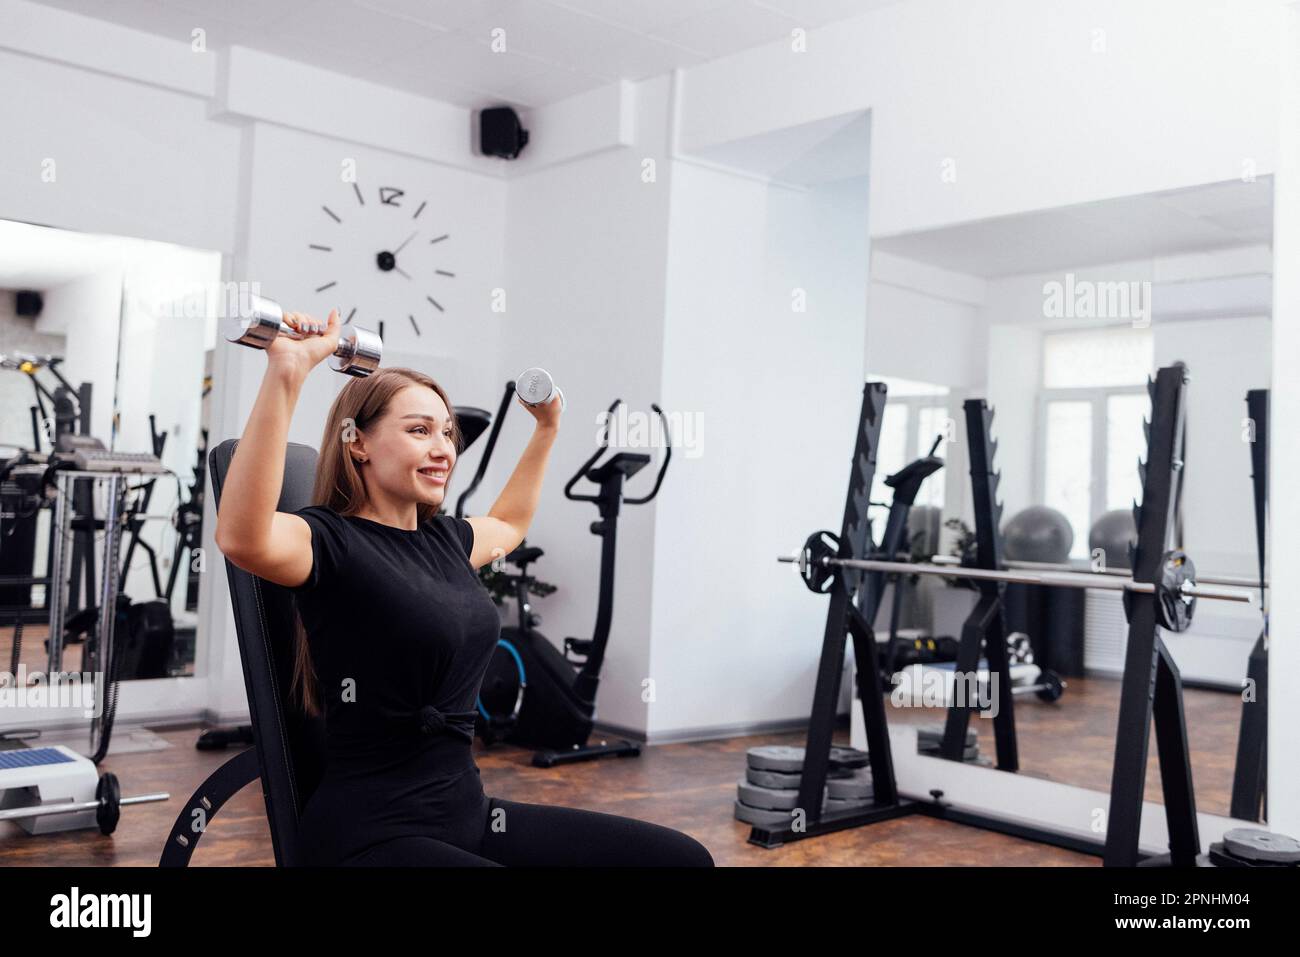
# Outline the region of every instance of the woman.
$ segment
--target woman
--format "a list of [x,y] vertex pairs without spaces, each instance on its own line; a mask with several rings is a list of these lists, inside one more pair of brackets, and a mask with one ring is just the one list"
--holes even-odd
[[624,817],[485,797],[471,751],[476,695],[499,634],[499,614],[473,570],[519,546],[531,522],[560,417],[559,402],[528,409],[537,421],[534,434],[490,514],[466,520],[437,514],[456,461],[459,437],[451,402],[435,381],[411,369],[389,369],[349,381],[331,406],[319,454],[312,505],[291,514],[277,512],[290,419],[306,375],[337,348],[340,323],[335,309],[325,323],[294,312],[285,321],[305,338],[278,337],[268,348],[268,369],[229,471],[218,517],[217,544],[230,560],[250,573],[293,589],[302,624],[297,639],[294,696],[310,714],[325,714],[327,763],[322,781],[307,803],[300,822],[300,843],[311,864],[398,865],[713,865],[705,847],[678,831]]

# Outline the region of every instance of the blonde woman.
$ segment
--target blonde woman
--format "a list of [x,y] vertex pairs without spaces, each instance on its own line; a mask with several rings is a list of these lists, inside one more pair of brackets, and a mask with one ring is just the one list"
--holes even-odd
[[459,437],[452,402],[437,382],[415,370],[395,368],[349,380],[330,409],[320,448],[311,505],[291,514],[278,512],[289,424],[305,377],[337,347],[340,324],[337,309],[323,322],[298,312],[284,318],[304,338],[278,337],[268,349],[267,373],[227,474],[227,489],[218,514],[217,545],[233,563],[258,577],[293,589],[301,625],[296,636],[295,705],[325,718],[327,763],[322,781],[304,807],[298,836],[311,864],[391,865],[713,865],[708,851],[692,838],[669,828],[603,813],[486,797],[472,752],[475,699],[498,638],[499,617],[474,570],[519,545],[533,519],[549,454],[560,424],[560,403],[526,408],[536,420],[533,435],[490,513],[466,520],[438,513],[456,463]]

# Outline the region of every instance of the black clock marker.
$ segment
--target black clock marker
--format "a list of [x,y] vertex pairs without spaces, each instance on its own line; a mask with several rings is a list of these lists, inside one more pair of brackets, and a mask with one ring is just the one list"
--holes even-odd
[[427,201],[423,201],[416,210],[411,219],[419,218],[418,217],[423,210],[427,204]]
[[445,234],[430,240],[430,244],[433,244],[449,238],[449,234]]
[[382,341],[384,337],[384,321],[381,319],[378,323],[378,333],[379,337]]
[[344,321],[344,324],[350,323],[352,319],[356,312],[356,308],[353,307]]
[[395,201],[398,198],[405,195],[404,190],[391,187],[379,187],[380,203],[401,208],[401,204]]
[[309,248],[322,251],[332,251],[332,247],[322,245],[314,244],[309,244]]
[[316,292],[321,292],[326,290],[336,285],[338,281],[331,281],[326,284],[316,288]]
[[322,208],[335,222],[340,223],[342,222],[340,218],[331,210],[326,206],[322,205],[321,209]]
[[436,274],[448,277],[455,277],[454,273],[441,270],[435,270]]
[[430,296],[426,295],[426,299],[436,308],[441,312],[445,311],[443,307],[435,300]]
[[409,318],[417,336],[421,335],[419,327],[413,315],[409,315]]
[[364,206],[364,199],[360,190],[356,182],[352,182],[353,188],[356,195],[360,204]]

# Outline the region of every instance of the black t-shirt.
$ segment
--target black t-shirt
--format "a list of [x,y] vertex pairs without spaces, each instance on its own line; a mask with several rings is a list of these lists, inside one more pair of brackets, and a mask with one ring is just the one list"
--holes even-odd
[[366,771],[405,760],[445,733],[473,741],[473,712],[482,678],[498,639],[500,624],[498,611],[468,560],[475,532],[467,521],[448,515],[437,515],[414,530],[405,530],[356,516],[342,517],[326,506],[309,506],[295,512],[311,525],[313,566],[308,580],[293,590],[305,628],[325,715],[327,748],[332,769]]

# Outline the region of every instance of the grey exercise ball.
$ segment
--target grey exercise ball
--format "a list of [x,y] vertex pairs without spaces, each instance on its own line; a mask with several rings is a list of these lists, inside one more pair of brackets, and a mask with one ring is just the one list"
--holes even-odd
[[1051,563],[1062,563],[1067,561],[1073,544],[1074,533],[1067,518],[1060,512],[1047,506],[1035,505],[1027,508],[1013,516],[1002,529],[1005,557],[1010,560]]
[[1089,534],[1089,551],[1094,556],[1099,548],[1104,554],[1106,567],[1112,569],[1130,569],[1129,544],[1137,540],[1137,530],[1131,509],[1119,509],[1105,512],[1093,525]]
[[910,511],[908,517],[908,529],[912,544],[911,553],[915,556],[924,556],[919,560],[926,561],[939,552],[939,542],[943,522],[941,509],[933,506],[914,506]]

